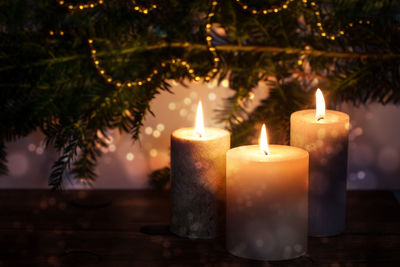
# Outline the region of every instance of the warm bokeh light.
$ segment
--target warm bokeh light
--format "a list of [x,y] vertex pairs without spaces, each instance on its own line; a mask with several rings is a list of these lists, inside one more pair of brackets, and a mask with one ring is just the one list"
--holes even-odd
[[325,101],[322,93],[320,89],[318,88],[316,92],[316,118],[317,120],[324,119],[325,115]]
[[203,114],[202,103],[203,102],[199,101],[196,114],[196,118],[194,135],[198,137],[203,137],[205,136],[204,121]]
[[262,126],[261,133],[259,141],[260,150],[267,155],[269,154],[268,140],[267,138],[266,127],[264,123]]

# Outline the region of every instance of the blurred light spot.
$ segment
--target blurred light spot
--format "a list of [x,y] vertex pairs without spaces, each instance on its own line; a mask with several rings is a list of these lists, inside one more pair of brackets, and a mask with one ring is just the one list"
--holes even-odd
[[109,136],[103,140],[108,144],[109,144],[113,143],[114,139],[112,136]]
[[36,154],[39,155],[43,154],[44,150],[44,148],[39,146],[39,147],[36,148]]
[[357,178],[361,180],[365,178],[366,175],[364,171],[360,171],[358,172],[357,173]]
[[295,244],[294,249],[296,252],[301,252],[302,248],[303,247],[299,244]]
[[145,134],[150,135],[152,134],[153,130],[151,127],[146,127],[145,130]]
[[133,161],[134,159],[134,154],[130,152],[126,154],[126,159],[129,161]]
[[185,100],[183,101],[185,105],[190,105],[192,102],[190,98],[187,97],[183,99]]
[[31,143],[31,144],[28,145],[28,150],[32,152],[35,151],[36,147],[36,145]]
[[385,147],[379,152],[378,159],[378,164],[381,169],[386,172],[392,172],[398,169],[400,163],[399,160],[399,151],[391,147]]
[[216,98],[216,94],[214,93],[210,93],[209,92],[208,97],[210,101],[214,101]]
[[190,96],[192,99],[196,99],[198,96],[197,92],[192,92],[191,91]]
[[50,206],[52,206],[56,205],[57,201],[54,197],[49,198],[49,202],[48,200]]
[[162,132],[165,128],[164,124],[160,123],[159,124],[158,123],[156,127],[157,129],[157,130],[161,132],[161,130]]
[[149,153],[151,157],[156,157],[158,155],[158,151],[157,150],[153,148],[154,149],[151,149]]
[[359,136],[363,134],[363,131],[361,127],[358,127],[354,129],[353,132],[354,135]]
[[209,89],[213,89],[217,84],[218,83],[217,79],[213,79],[212,81],[208,82],[207,86]]
[[256,95],[252,92],[249,92],[248,97],[250,100],[253,100],[255,96]]
[[101,139],[103,138],[103,134],[102,134],[101,130],[97,130],[97,137]]
[[172,80],[172,84],[175,86],[180,85],[174,80]]
[[333,152],[334,151],[332,146],[331,145],[327,145],[326,147],[325,145],[325,150],[327,154],[332,154]]
[[168,105],[168,108],[171,110],[175,110],[176,108],[176,104],[174,102],[170,102]]
[[163,247],[165,248],[169,248],[171,245],[171,243],[167,240],[163,242]]
[[48,208],[48,204],[47,201],[43,200],[42,200],[39,205],[40,205],[40,208],[43,209],[47,209]]
[[224,79],[221,83],[222,86],[226,88],[230,85],[229,84],[228,80]]
[[349,176],[349,180],[353,181],[357,179],[357,175],[354,173],[350,173]]
[[180,116],[185,117],[188,113],[188,111],[187,110],[183,108],[183,110],[182,108],[179,112]]
[[[308,86],[317,87],[318,87],[319,81],[319,80],[320,79],[316,78],[312,80],[310,85]],[[305,67],[304,69],[306,71],[307,71]]]
[[356,127],[358,128],[353,129],[350,133],[349,139],[352,140],[353,140],[357,137],[362,135],[363,133],[363,131],[361,127]]
[[158,138],[159,138],[161,134],[160,131],[156,130],[153,132],[153,137]]
[[116,146],[114,144],[110,144],[112,145],[109,145],[109,151],[111,152],[115,152],[116,150]]
[[20,153],[12,153],[8,158],[8,162],[9,174],[12,176],[20,176],[24,174],[25,174],[29,167],[29,163],[26,156],[24,154]]

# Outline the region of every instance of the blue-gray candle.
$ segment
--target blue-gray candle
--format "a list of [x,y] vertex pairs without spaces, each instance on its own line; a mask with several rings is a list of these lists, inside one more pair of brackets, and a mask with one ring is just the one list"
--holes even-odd
[[339,234],[345,230],[345,218],[347,169],[348,147],[349,116],[341,112],[330,110],[325,110],[325,103],[318,104],[318,98],[324,100],[320,91],[317,94],[317,110],[304,110],[296,112],[291,115],[290,145],[302,148],[308,151],[310,155],[309,201],[309,236],[330,236]]

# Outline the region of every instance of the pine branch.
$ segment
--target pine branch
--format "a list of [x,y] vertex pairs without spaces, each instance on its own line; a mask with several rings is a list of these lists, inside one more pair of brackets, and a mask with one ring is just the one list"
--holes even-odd
[[[366,53],[342,52],[326,51],[314,49],[301,49],[293,47],[256,46],[252,45],[245,46],[233,45],[219,45],[215,48],[220,52],[258,52],[275,54],[282,53],[290,55],[294,54],[299,55],[306,55],[320,57],[354,59],[377,59],[381,60],[400,59],[400,54],[392,53]],[[200,44],[173,42],[175,43],[163,43],[155,45],[139,46],[115,50],[103,51],[98,52],[97,56],[101,57],[102,56],[123,55],[146,51],[175,48],[182,48],[189,51],[196,50],[208,51],[208,47],[204,44]],[[30,68],[48,65],[58,64],[73,61],[85,59],[87,58],[87,54],[52,58],[35,62],[36,63],[20,66],[5,66],[0,68],[0,72],[5,71],[12,70],[16,68]]]

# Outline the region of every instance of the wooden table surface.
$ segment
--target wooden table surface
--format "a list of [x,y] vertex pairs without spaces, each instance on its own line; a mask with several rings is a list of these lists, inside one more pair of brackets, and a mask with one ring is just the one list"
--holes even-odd
[[243,259],[230,255],[224,248],[224,242],[222,237],[215,240],[193,240],[177,237],[168,233],[169,211],[169,192],[145,191],[70,191],[61,193],[44,190],[2,190],[0,194],[1,211],[0,224],[0,266],[161,266],[169,265],[178,266],[191,266],[195,265],[208,266],[244,266],[248,265],[281,266],[303,266],[314,265],[339,266],[400,266],[400,206],[390,191],[349,191],[347,205],[347,222],[345,234],[330,238],[309,238],[309,246],[307,255],[295,260],[280,262],[262,262]]

